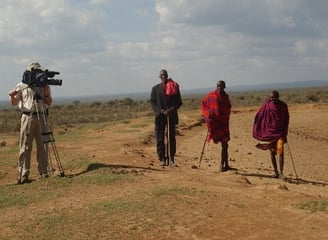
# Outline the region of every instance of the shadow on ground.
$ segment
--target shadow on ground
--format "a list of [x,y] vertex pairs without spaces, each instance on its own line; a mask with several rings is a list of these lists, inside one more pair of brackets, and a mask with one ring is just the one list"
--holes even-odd
[[[298,177],[294,178],[288,177],[286,177],[282,180],[284,181],[293,184],[311,184],[317,186],[327,186],[328,184],[328,182],[324,182],[316,181],[306,180]],[[243,173],[237,172],[237,174],[244,176],[248,176],[262,178],[274,178],[273,175],[269,175],[254,173]]]
[[73,177],[77,176],[93,171],[103,168],[109,168],[114,170],[121,169],[129,169],[137,171],[137,170],[146,171],[162,171],[164,170],[149,168],[151,167],[142,167],[130,165],[114,164],[108,164],[96,163],[92,163],[91,165],[90,163],[86,170],[74,174],[66,175],[66,177]]

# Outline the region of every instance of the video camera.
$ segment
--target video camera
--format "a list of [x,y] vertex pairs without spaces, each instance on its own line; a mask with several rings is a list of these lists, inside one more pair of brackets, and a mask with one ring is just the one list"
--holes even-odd
[[62,84],[62,80],[60,79],[54,79],[52,78],[56,75],[58,75],[61,73],[54,71],[49,71],[48,69],[44,70],[38,69],[31,69],[31,71],[27,70],[25,71],[23,75],[22,82],[26,84],[30,87],[43,87],[48,84],[49,85],[61,86]]

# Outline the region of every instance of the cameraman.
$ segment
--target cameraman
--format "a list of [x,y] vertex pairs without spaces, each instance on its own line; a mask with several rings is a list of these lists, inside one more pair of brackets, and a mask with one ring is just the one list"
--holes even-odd
[[45,142],[49,139],[43,139],[48,136],[42,136],[42,133],[48,131],[47,127],[48,107],[51,105],[52,101],[50,88],[48,84],[41,86],[36,86],[32,84],[35,80],[31,77],[29,82],[26,81],[25,77],[26,77],[25,73],[29,73],[32,77],[34,72],[42,72],[43,70],[40,64],[36,62],[29,64],[23,76],[23,81],[17,84],[15,88],[9,92],[11,105],[18,105],[21,112],[20,141],[20,146],[18,166],[19,175],[18,184],[29,183],[30,163],[33,139],[36,139],[37,151],[37,156],[38,170],[41,178],[48,178],[48,148]]

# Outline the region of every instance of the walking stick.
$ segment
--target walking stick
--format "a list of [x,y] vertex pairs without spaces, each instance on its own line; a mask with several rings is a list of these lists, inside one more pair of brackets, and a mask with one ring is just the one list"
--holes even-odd
[[201,162],[204,152],[205,147],[209,132],[207,130],[207,134],[203,145],[202,151],[200,157],[199,163],[199,167],[197,168],[200,168]]
[[290,157],[293,167],[296,177],[297,180],[298,178],[298,177],[295,166],[292,155],[288,141],[287,143],[288,149]]

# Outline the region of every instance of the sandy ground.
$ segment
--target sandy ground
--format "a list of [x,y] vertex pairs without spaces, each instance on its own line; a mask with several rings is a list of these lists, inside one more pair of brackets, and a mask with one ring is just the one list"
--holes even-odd
[[[121,166],[143,172],[144,177],[131,185],[123,187],[125,194],[141,189],[170,186],[192,188],[205,192],[201,197],[197,194],[194,207],[179,205],[178,200],[171,200],[178,208],[175,212],[161,218],[162,223],[174,222],[174,228],[168,229],[160,224],[154,229],[135,231],[133,239],[324,239],[328,239],[328,212],[319,212],[314,213],[294,207],[298,203],[313,201],[328,201],[328,144],[328,106],[318,105],[291,105],[289,109],[291,118],[285,161],[285,180],[271,178],[273,173],[269,153],[255,148],[256,140],[252,138],[252,125],[257,108],[248,108],[234,109],[231,118],[231,140],[229,144],[229,162],[236,170],[219,173],[220,145],[206,142],[201,162],[200,158],[206,134],[206,126],[200,123],[200,114],[180,113],[182,124],[178,126],[176,167],[161,167],[155,153],[155,145],[152,125],[143,126],[141,131],[128,131],[125,135],[115,127],[109,126],[103,129],[92,131],[93,135],[98,135],[86,147],[66,146],[66,148],[74,147],[96,162],[113,166]],[[86,193],[82,192],[70,195],[69,199],[61,201],[64,206],[66,202],[78,201],[83,207],[83,202],[109,197],[107,190],[113,195],[122,195],[122,186],[111,186],[109,190],[101,189]],[[15,169],[9,168],[1,171],[6,176],[0,179],[0,185],[11,184],[15,176]],[[0,220],[3,221],[5,217],[13,217],[12,212],[3,212]],[[66,174],[76,174],[80,171],[67,169]],[[138,124],[143,119],[135,119],[130,124]],[[24,213],[16,212],[18,216]]]

